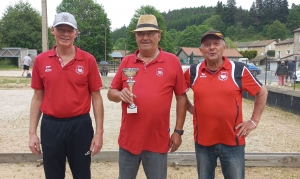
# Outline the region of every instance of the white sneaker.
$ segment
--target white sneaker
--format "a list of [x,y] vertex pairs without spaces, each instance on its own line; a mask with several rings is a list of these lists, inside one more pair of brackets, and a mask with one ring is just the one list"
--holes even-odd
[[287,85],[290,86],[291,86],[291,84]]

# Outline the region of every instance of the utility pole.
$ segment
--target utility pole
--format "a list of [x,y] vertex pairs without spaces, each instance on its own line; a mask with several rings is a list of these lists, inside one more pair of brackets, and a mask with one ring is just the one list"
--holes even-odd
[[105,55],[104,59],[106,62],[106,28],[107,28],[104,24],[100,24],[102,25],[103,28],[104,26],[105,36]]
[[47,0],[41,0],[42,12],[42,50],[43,52],[48,50],[48,33],[47,16]]

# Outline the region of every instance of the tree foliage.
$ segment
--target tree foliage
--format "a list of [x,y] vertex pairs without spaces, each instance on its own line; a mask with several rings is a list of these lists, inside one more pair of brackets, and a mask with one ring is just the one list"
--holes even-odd
[[290,12],[287,18],[287,24],[286,24],[288,29],[292,32],[298,28],[300,27],[300,5],[294,5],[290,11]]
[[268,32],[270,39],[285,39],[287,36],[287,31],[288,33],[286,26],[279,21],[277,20],[276,20],[269,26],[268,31]]
[[257,51],[255,50],[247,50],[243,51],[237,51],[245,58],[247,58],[251,60],[252,59],[256,57],[257,55]]
[[57,13],[64,12],[68,12],[74,15],[76,19],[78,26],[79,34],[76,39],[75,44],[82,49],[87,51],[95,56],[98,62],[99,61],[105,58],[105,47],[106,49],[106,59],[110,59],[109,55],[112,51],[113,44],[112,37],[110,31],[110,20],[108,19],[103,7],[92,0],[63,0],[61,4],[56,9]]
[[42,32],[41,17],[38,11],[33,8],[28,2],[19,1],[18,3],[13,6],[9,5],[6,9],[3,15],[0,25],[0,32],[2,36],[2,43],[10,47],[18,47],[32,49],[37,49],[38,53],[42,51]]

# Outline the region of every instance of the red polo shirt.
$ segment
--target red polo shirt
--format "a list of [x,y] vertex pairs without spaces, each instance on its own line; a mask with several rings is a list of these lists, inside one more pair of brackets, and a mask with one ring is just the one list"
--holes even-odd
[[242,108],[242,90],[246,90],[252,95],[256,95],[261,88],[261,84],[257,79],[253,77],[248,69],[244,65],[240,66],[238,70],[241,72],[241,76],[237,76],[234,74],[236,66],[234,62],[230,62],[226,57],[223,57],[224,62],[222,67],[213,74],[206,68],[206,60],[196,67],[196,76],[191,86],[190,77],[190,70],[186,70],[184,73],[187,85],[190,86],[194,93],[194,105],[195,109],[193,117],[194,131],[194,138],[197,143],[206,146],[210,146],[216,144],[222,144],[232,146],[237,146],[245,144],[245,137],[237,137],[238,130],[234,130],[236,126],[243,121]]
[[41,111],[45,114],[58,118],[67,118],[89,113],[91,105],[91,92],[99,91],[102,87],[102,83],[95,58],[90,54],[76,47],[76,54],[73,60],[72,60],[63,67],[62,66],[56,54],[54,46],[54,48],[46,52],[40,54],[35,58],[32,76],[31,88],[38,90],[44,90],[44,95],[41,106]]
[[134,102],[137,106],[137,114],[127,114],[127,103],[122,102],[122,122],[119,137],[119,146],[135,154],[139,154],[143,150],[151,151],[152,152],[165,153],[169,151],[170,125],[170,110],[173,94],[178,95],[184,94],[188,88],[187,88],[180,63],[177,57],[174,55],[163,51],[159,47],[160,53],[155,59],[146,65],[141,61],[137,59],[138,50],[132,55],[126,56],[123,60],[111,84],[111,88],[121,90],[128,87],[126,82],[128,78],[122,73],[122,68],[139,68],[138,73],[132,78],[136,81],[133,87],[133,93],[137,96],[134,100]]

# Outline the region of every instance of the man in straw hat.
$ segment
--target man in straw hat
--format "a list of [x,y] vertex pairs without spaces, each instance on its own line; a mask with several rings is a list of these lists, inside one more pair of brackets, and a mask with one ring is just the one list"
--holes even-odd
[[[223,35],[220,31],[214,30],[210,30],[203,35],[200,41],[201,45],[200,50],[204,57],[204,61],[200,64],[192,65],[189,70],[185,70],[185,78],[189,87],[193,90],[194,96],[194,102],[195,108],[188,101],[188,111],[193,114],[194,128],[194,136],[198,174],[198,178],[205,179],[212,179],[215,175],[215,169],[217,165],[217,159],[219,157],[224,178],[233,179],[241,179],[245,178],[245,139],[257,126],[266,103],[267,91],[262,85],[251,73],[247,68],[244,63],[230,61],[227,57],[223,56],[224,51],[226,47]],[[255,96],[254,108],[250,119],[243,120],[242,107],[242,90],[248,91],[250,95]]]
[[[158,26],[155,15],[141,15],[139,19],[135,30],[131,31],[134,33],[138,47],[134,54],[126,56],[123,60],[111,84],[108,94],[109,100],[116,102],[122,102],[122,122],[118,141],[119,145],[119,179],[135,179],[139,168],[141,160],[146,175],[148,179],[165,179],[167,175],[167,155],[168,151],[173,152],[177,150],[181,144],[181,135],[183,135],[183,128],[186,112],[185,110],[187,97],[186,96],[187,87],[185,83],[180,62],[175,55],[165,52],[158,46],[162,33]],[[130,92],[126,83],[127,78],[121,71],[125,68],[139,68],[136,74],[133,78],[135,82],[132,93]],[[176,125],[170,129],[170,111],[173,93],[175,93],[177,102],[176,111]],[[137,106],[137,112],[128,114],[126,109],[129,104],[134,102]]]
[[[95,155],[101,150],[103,142],[103,118],[104,114],[102,98],[100,94],[102,83],[95,58],[90,54],[73,45],[74,41],[78,34],[77,23],[73,15],[66,12],[56,14],[52,29],[52,33],[56,41],[56,45],[50,50],[40,54],[36,58],[34,64],[31,87],[34,89],[34,93],[31,104],[30,115],[29,146],[33,154],[38,154],[43,153],[43,160],[45,175],[47,179],[61,179],[65,178],[65,167],[67,158],[73,177],[80,179],[91,179],[91,173],[90,169],[91,161],[91,155]],[[96,126],[96,131],[93,130],[90,114],[91,100],[92,102]],[[37,126],[42,112],[43,114],[41,124],[41,151],[39,138],[37,136]]]

